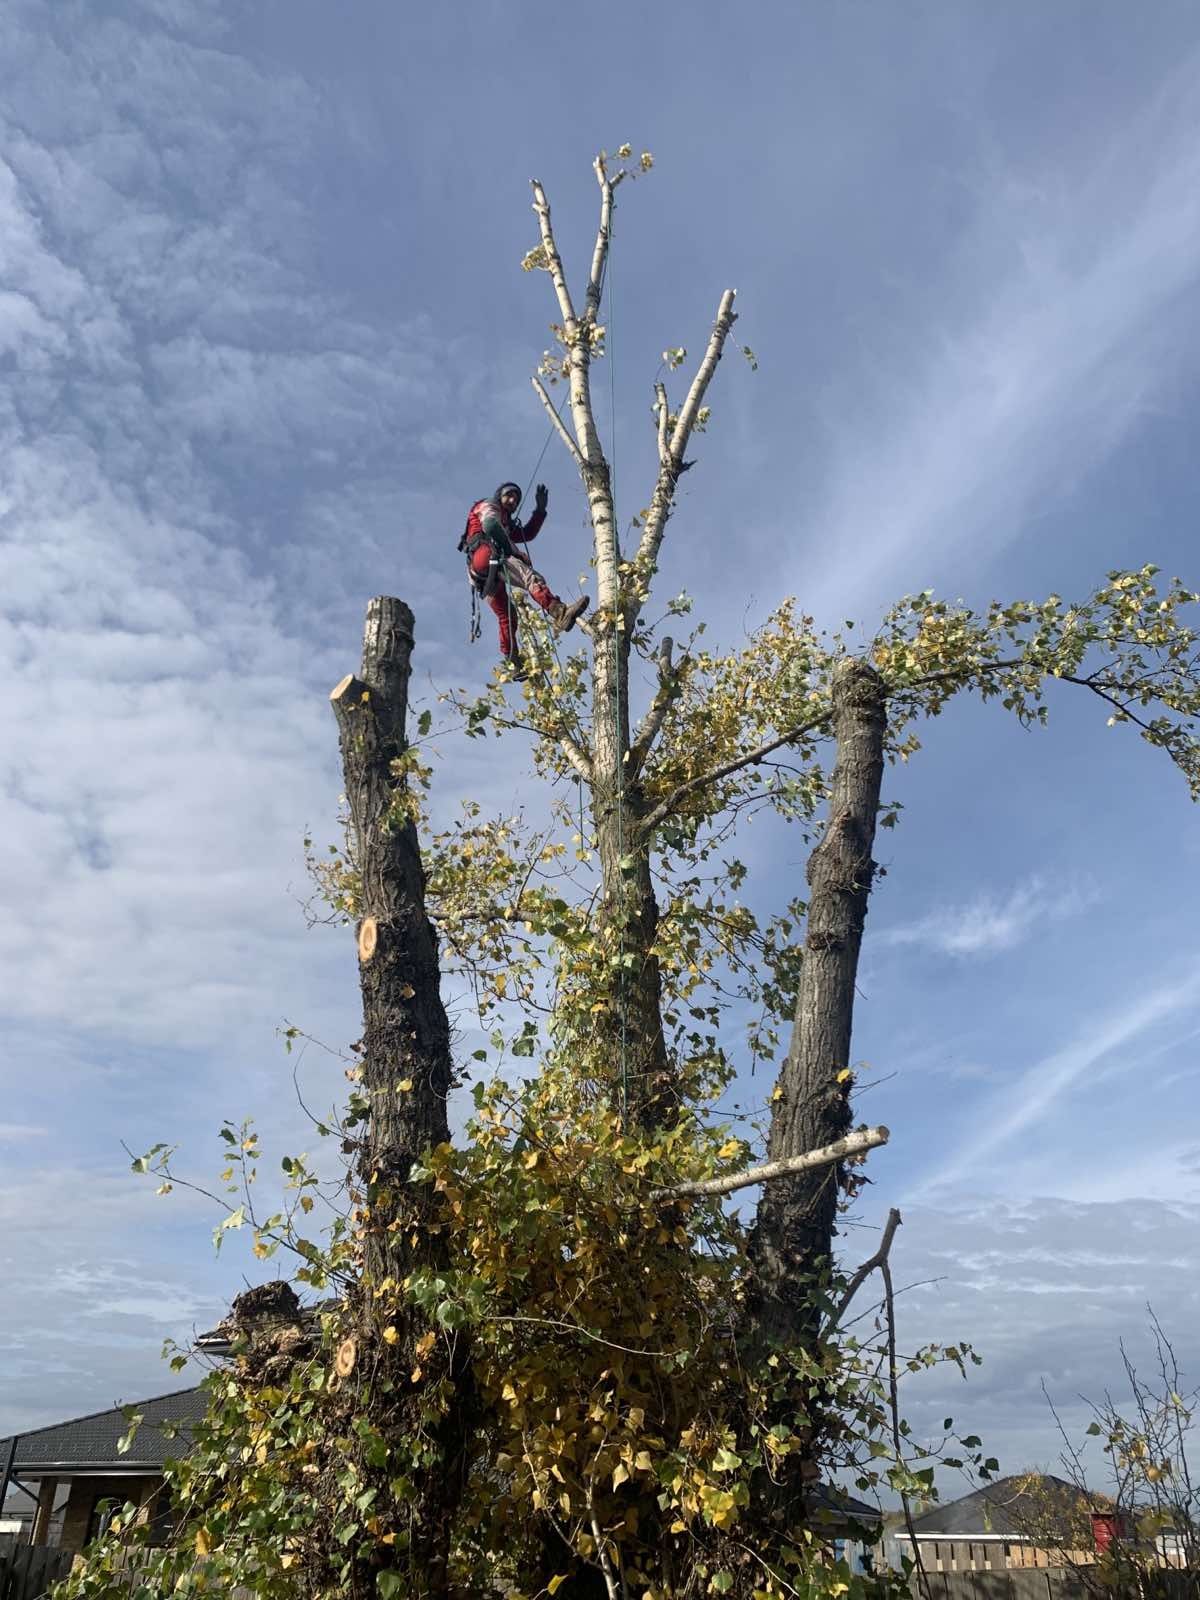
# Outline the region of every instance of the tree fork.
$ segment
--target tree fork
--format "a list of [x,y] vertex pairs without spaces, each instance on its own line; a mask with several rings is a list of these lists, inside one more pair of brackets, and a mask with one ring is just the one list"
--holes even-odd
[[[414,1270],[444,1268],[449,1260],[445,1233],[434,1227],[438,1202],[427,1186],[410,1183],[411,1170],[426,1149],[449,1141],[447,1102],[453,1081],[448,1023],[441,999],[437,940],[425,908],[425,877],[415,825],[405,809],[405,785],[395,766],[406,750],[407,698],[413,640],[413,612],[399,599],[377,596],[367,607],[361,671],[343,678],[330,695],[337,722],[360,888],[357,940],[364,1023],[362,1081],[370,1115],[359,1164],[362,1191],[363,1275],[355,1312],[359,1354],[343,1382],[361,1385],[352,1404],[390,1444],[414,1439],[419,1431],[434,1448],[437,1463],[417,1473],[410,1500],[396,1511],[411,1534],[408,1549],[378,1544],[373,1562],[356,1575],[356,1588],[373,1597],[381,1562],[406,1575],[406,1595],[436,1600],[448,1593],[447,1563],[467,1428],[466,1339],[438,1340],[418,1361],[416,1342],[432,1328],[424,1314],[379,1292],[388,1281],[400,1285]],[[457,1403],[423,1416],[425,1391],[447,1377],[455,1384]],[[426,1379],[416,1388],[409,1374],[423,1364]],[[380,1472],[381,1505],[388,1470]],[[371,1349],[370,1364],[361,1359],[364,1345]]]

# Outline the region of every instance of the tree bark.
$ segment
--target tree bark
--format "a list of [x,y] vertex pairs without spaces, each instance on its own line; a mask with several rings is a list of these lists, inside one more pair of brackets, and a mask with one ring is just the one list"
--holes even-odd
[[[886,713],[885,687],[877,672],[864,661],[850,660],[838,667],[833,684],[833,715],[836,755],[825,833],[808,861],[809,898],[801,980],[789,1050],[780,1075],[768,1143],[768,1160],[783,1160],[844,1138],[851,1125],[849,1064],[855,985],[864,924],[875,867],[872,857],[882,776]],[[752,1245],[756,1279],[753,1309],[759,1342],[799,1343],[814,1337],[821,1323],[818,1309],[809,1302],[809,1290],[830,1277],[838,1191],[844,1169],[839,1165],[810,1171],[769,1185],[760,1197]]]
[[[330,696],[339,727],[344,779],[360,880],[358,946],[364,1024],[362,1082],[371,1115],[359,1154],[363,1267],[355,1331],[340,1349],[346,1382],[356,1385],[355,1412],[401,1450],[418,1431],[434,1452],[434,1464],[412,1473],[413,1487],[393,1512],[409,1538],[389,1547],[380,1542],[355,1581],[363,1594],[376,1594],[376,1574],[385,1563],[406,1574],[406,1594],[434,1600],[447,1594],[450,1533],[459,1490],[465,1434],[466,1340],[437,1337],[432,1350],[418,1359],[415,1343],[432,1325],[392,1288],[421,1268],[443,1269],[449,1260],[446,1234],[438,1225],[438,1200],[427,1185],[410,1183],[411,1169],[425,1151],[449,1140],[447,1102],[453,1079],[448,1024],[441,998],[437,939],[425,909],[425,879],[415,825],[405,810],[405,785],[393,767],[405,752],[407,697],[413,639],[413,613],[398,599],[380,596],[368,604],[361,671],[342,680]],[[448,1377],[462,1402],[426,1410],[428,1391]],[[381,1509],[389,1480],[405,1469],[394,1464],[378,1471]],[[415,1385],[410,1374],[420,1366],[424,1379]]]

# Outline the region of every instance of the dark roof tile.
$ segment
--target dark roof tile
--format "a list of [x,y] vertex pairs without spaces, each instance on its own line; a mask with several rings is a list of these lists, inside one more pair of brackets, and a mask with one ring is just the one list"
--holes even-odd
[[[145,1468],[159,1471],[167,1458],[177,1458],[187,1450],[187,1435],[168,1438],[156,1424],[168,1422],[185,1425],[201,1420],[207,1409],[208,1394],[203,1388],[192,1388],[130,1403],[144,1417],[129,1451],[122,1456],[116,1446],[130,1425],[120,1406],[19,1435],[14,1470],[17,1475],[36,1475],[53,1466],[92,1469],[107,1465],[124,1472]],[[8,1439],[0,1439],[0,1465],[7,1456]]]
[[[987,1534],[1020,1536],[1039,1521],[1034,1502],[1029,1496],[1031,1474],[1020,1474],[995,1481],[958,1500],[938,1506],[914,1519],[914,1531],[919,1535],[953,1537]],[[1086,1508],[1110,1504],[1101,1496],[1089,1496],[1059,1477],[1038,1474],[1035,1479],[1042,1489],[1065,1504],[1080,1503]]]

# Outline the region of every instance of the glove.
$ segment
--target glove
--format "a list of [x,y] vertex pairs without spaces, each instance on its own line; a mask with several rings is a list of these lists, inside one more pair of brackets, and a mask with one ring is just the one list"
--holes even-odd
[[536,486],[535,501],[535,507],[537,512],[545,514],[548,506],[548,491],[547,487],[544,483],[540,483]]

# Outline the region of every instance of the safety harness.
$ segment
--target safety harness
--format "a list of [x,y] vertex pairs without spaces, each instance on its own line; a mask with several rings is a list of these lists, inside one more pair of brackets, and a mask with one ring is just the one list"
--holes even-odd
[[[471,536],[469,518],[457,547],[460,553],[464,553],[467,565],[467,573],[471,596],[471,611],[469,633],[469,643],[475,643],[481,635],[481,602],[488,600],[494,591],[504,564],[513,552],[512,545],[506,534],[484,533]],[[479,548],[486,545],[491,552],[486,576],[481,576],[473,570],[472,561]]]

